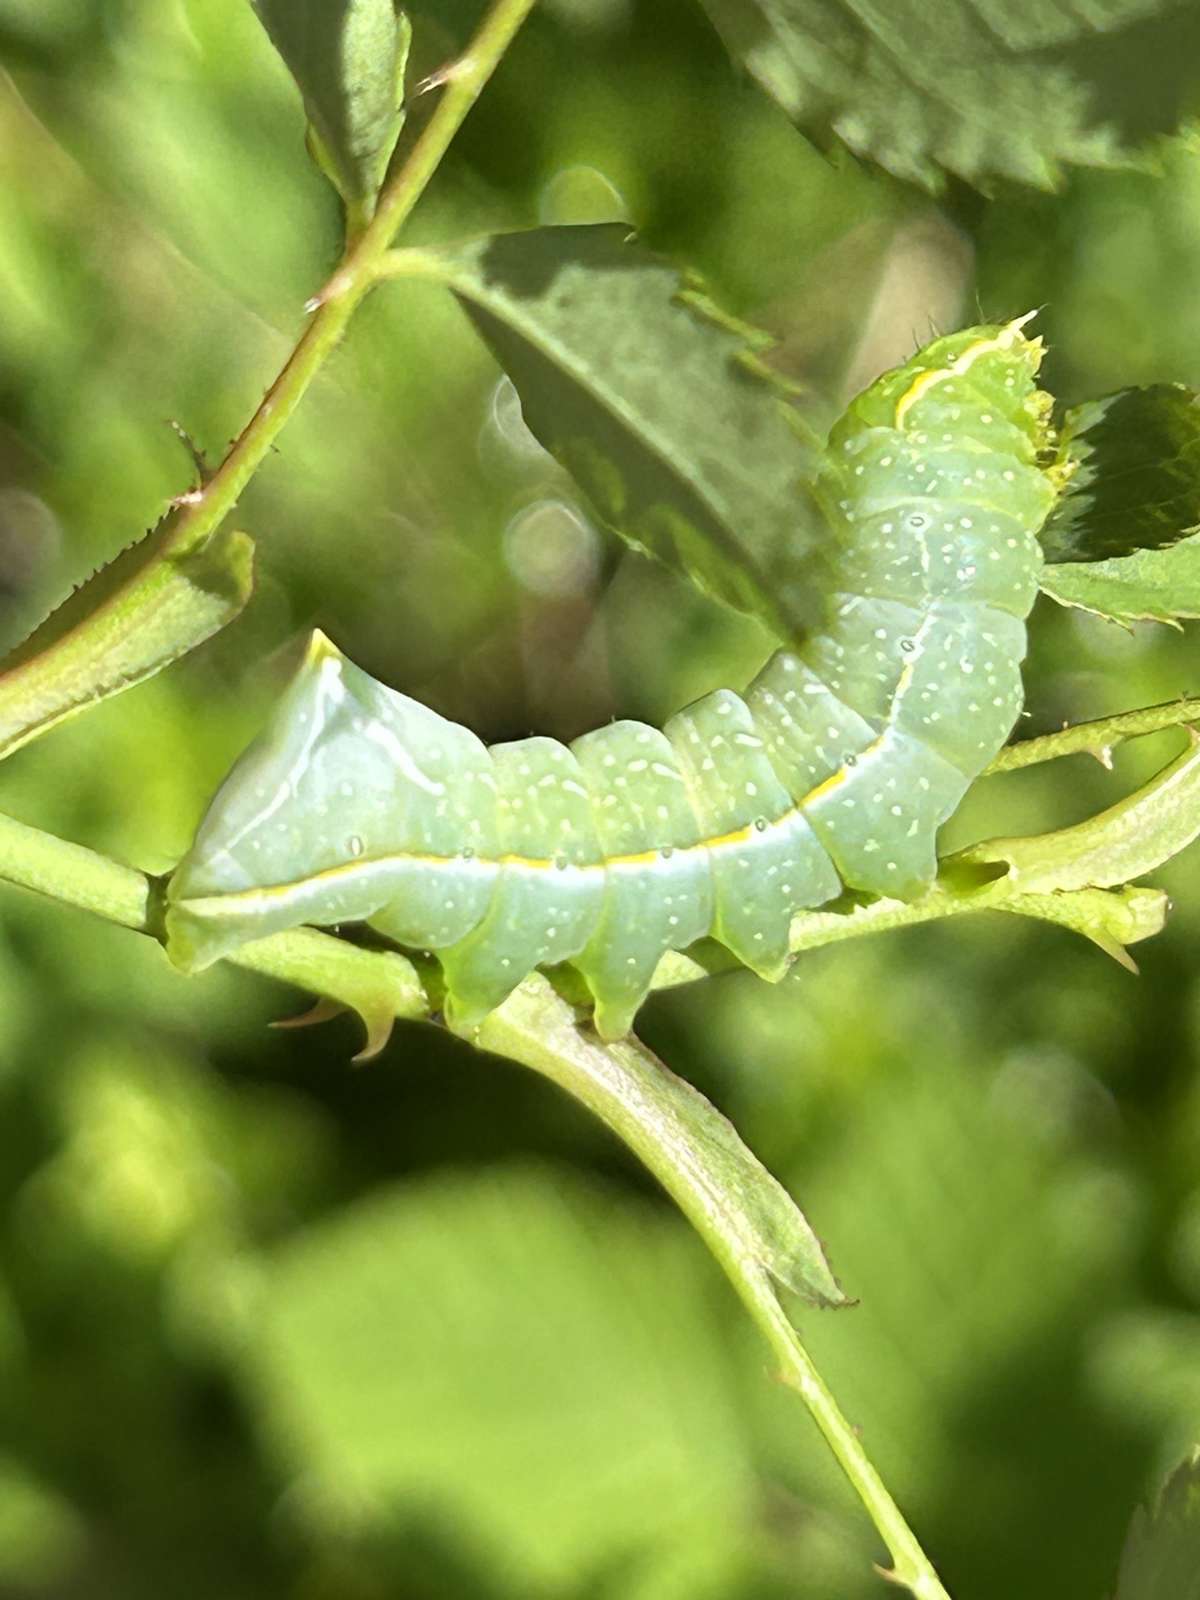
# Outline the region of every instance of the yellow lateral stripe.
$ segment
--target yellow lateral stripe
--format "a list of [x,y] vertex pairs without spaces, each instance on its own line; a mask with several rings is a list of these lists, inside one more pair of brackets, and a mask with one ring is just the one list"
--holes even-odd
[[[354,874],[368,867],[410,864],[437,868],[460,864],[499,868],[510,865],[537,871],[558,869],[553,858],[533,858],[512,854],[495,857],[438,856],[416,852],[398,852],[389,855],[357,859],[325,869],[295,881],[182,900],[178,904],[195,912],[210,905],[224,907],[242,900],[282,898],[296,890]],[[851,768],[843,765],[768,824],[768,828],[778,827],[802,813],[805,808],[845,781]],[[595,863],[570,863],[570,871],[601,871],[613,866],[649,865],[661,858],[660,848],[611,857]],[[748,841],[757,831],[750,825],[688,845],[670,847],[673,854],[684,855]],[[853,759],[857,762],[876,752],[886,737],[886,730]]]
[[804,796],[794,809],[798,810],[820,798],[837,787],[847,778],[848,768],[843,765]]
[[994,336],[976,341],[967,347],[949,367],[921,373],[896,403],[894,426],[902,428],[906,413],[926,391],[951,377],[964,375],[979,358],[986,354],[1011,348],[1019,331],[1037,314],[1035,310],[1009,323]]

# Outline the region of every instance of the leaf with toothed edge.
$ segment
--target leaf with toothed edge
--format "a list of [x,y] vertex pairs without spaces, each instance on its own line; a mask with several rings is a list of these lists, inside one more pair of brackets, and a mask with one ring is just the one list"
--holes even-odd
[[[831,135],[904,180],[937,192],[951,173],[986,190],[997,177],[1051,190],[1070,165],[1111,167],[1128,161],[1153,134],[1173,132],[1186,114],[1190,92],[1189,66],[1200,43],[1200,15],[1189,0],[1045,0],[1019,6],[1005,0],[887,0],[701,0],[730,53],[800,127],[822,139]],[[1142,79],[1132,62],[1154,62],[1156,93],[1151,103],[1134,88]]]
[[1109,561],[1168,547],[1200,529],[1200,396],[1184,385],[1166,384],[1124,390],[1068,409],[1058,425],[1060,460],[1068,472],[1064,491],[1042,530],[1041,541],[1048,565]]
[[1047,563],[1039,580],[1042,591],[1057,602],[1126,623],[1141,620],[1172,622],[1200,615],[1200,403],[1196,392],[1180,384],[1123,390],[1067,410],[1060,426],[1060,470],[1066,473],[1064,491],[1041,535]]
[[253,587],[253,543],[246,533],[223,529],[197,548],[175,553],[165,543],[165,530],[160,527],[80,586],[0,667],[0,759],[75,714],[150,677],[211,637],[241,612]]
[[615,532],[727,603],[764,620],[778,638],[795,640],[814,621],[820,601],[809,564],[829,534],[803,487],[818,463],[819,441],[805,438],[787,404],[785,384],[762,363],[763,336],[723,315],[671,266],[634,241],[624,224],[549,227],[492,236],[454,249],[421,251],[431,274],[446,281],[518,390],[526,422],[543,445],[571,472],[600,519]]

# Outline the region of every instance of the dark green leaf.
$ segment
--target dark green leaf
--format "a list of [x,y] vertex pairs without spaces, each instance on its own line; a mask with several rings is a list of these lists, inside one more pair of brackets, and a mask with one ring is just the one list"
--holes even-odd
[[781,637],[795,636],[810,619],[814,595],[805,572],[822,524],[800,485],[814,471],[818,450],[791,423],[778,381],[755,354],[762,337],[722,316],[695,289],[682,289],[676,270],[635,244],[623,224],[547,228],[493,237],[431,256],[518,389],[527,425],[579,482],[599,517],[618,533],[728,603],[763,619]]
[[403,82],[411,32],[407,17],[392,0],[253,0],[254,8],[301,91],[309,124],[309,146],[316,160],[342,196],[353,224],[370,217],[402,125]]
[[[1107,165],[1124,158],[1136,141],[1178,125],[1200,34],[1200,13],[1186,0],[1096,0],[1085,6],[1069,0],[943,0],[935,7],[919,0],[701,0],[731,51],[797,123],[821,136],[831,134],[904,179],[937,189],[947,171],[979,184],[999,176],[1049,188],[1066,164]],[[1146,93],[1145,72],[1153,73],[1153,89]]]
[[1095,562],[1168,546],[1200,528],[1200,406],[1196,392],[1181,385],[1167,384],[1121,391],[1070,409],[1061,422],[1062,453],[1074,468],[1065,492],[1041,535],[1048,563]]
[[1135,1514],[1122,1556],[1116,1600],[1200,1600],[1200,1449],[1194,1450],[1168,1480],[1153,1511],[1142,1508]]

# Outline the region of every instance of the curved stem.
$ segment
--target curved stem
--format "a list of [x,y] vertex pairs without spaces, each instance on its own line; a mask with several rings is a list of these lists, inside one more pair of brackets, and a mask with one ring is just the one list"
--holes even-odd
[[[793,1329],[773,1286],[777,1280],[830,1305],[842,1298],[808,1225],[711,1106],[632,1039],[606,1046],[578,1025],[577,1013],[536,973],[482,1023],[474,1042],[533,1067],[575,1095],[620,1135],[665,1185],[706,1243],[778,1357],[785,1382],[797,1389],[892,1555],[890,1577],[920,1600],[949,1600],[936,1573]],[[851,914],[809,913],[796,920],[790,941],[796,950],[883,926],[980,909],[999,909],[1066,922],[1114,953],[1161,927],[1166,898],[1152,890],[1094,888],[1090,884],[1151,869],[1193,840],[1199,827],[1193,802],[1200,760],[1193,748],[1137,793],[1088,823],[1032,841],[1001,840],[960,855],[961,875],[951,871],[914,907],[884,901]],[[394,1017],[428,1017],[430,1002],[412,964],[396,953],[364,950],[312,929],[299,928],[242,946],[231,958],[242,965],[329,995],[364,1017],[370,1051],[383,1047]],[[80,907],[157,939],[162,938],[160,885],[143,874],[0,815],[0,877]],[[658,983],[682,981],[699,970],[680,954]],[[997,877],[978,870],[994,860],[1009,864]],[[1136,857],[1121,853],[1133,838]]]
[[[635,1038],[606,1045],[578,1028],[572,1011],[540,980],[523,986],[480,1028],[479,1045],[533,1068],[578,1099],[633,1150],[676,1202],[716,1260],[776,1356],[782,1380],[800,1396],[888,1549],[893,1566],[883,1575],[908,1588],[916,1600],[950,1600],[932,1564],[804,1348],[777,1295],[771,1276],[784,1277],[777,1240],[793,1230],[790,1254],[796,1249],[794,1230],[808,1236],[808,1225],[788,1196],[743,1145],[733,1128],[693,1087],[675,1076]],[[779,1200],[791,1215],[790,1223],[779,1219]],[[777,1229],[763,1229],[768,1207]]]

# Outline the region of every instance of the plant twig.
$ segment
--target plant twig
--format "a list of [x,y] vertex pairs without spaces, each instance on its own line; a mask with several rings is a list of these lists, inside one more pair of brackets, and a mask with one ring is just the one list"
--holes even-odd
[[[399,953],[366,950],[315,929],[301,928],[243,945],[229,961],[310,991],[319,991],[358,1011],[368,1025],[368,1048],[385,1020],[383,1042],[395,1017],[417,1019],[430,1014],[426,993],[413,965]],[[161,942],[164,938],[160,883],[139,871],[5,815],[0,815],[0,879],[94,914]]]
[[377,265],[430,181],[449,145],[535,0],[495,0],[466,54],[447,71],[445,92],[430,120],[384,190],[373,222],[351,239],[332,278],[308,306],[316,313],[259,407],[214,473],[203,473],[200,487],[179,497],[158,528],[91,578],[0,665],[0,758],[68,718],[152,675],[228,623],[249,599],[253,545],[245,535],[224,530],[224,522],[377,278]]
[[1105,760],[1114,747],[1128,740],[1176,727],[1200,723],[1200,697],[1185,698],[1069,726],[1052,733],[1018,741],[1002,749],[983,774],[987,776],[1018,770],[1075,753],[1089,753]]
[[[572,1011],[541,979],[526,985],[486,1020],[479,1032],[479,1045],[533,1068],[571,1094],[620,1136],[667,1189],[721,1267],[777,1358],[782,1380],[799,1394],[891,1554],[892,1568],[883,1575],[908,1588],[916,1600],[950,1600],[932,1565],[874,1467],[856,1431],[844,1417],[786,1315],[772,1282],[770,1259],[764,1260],[738,1212],[761,1184],[779,1188],[741,1143],[734,1131],[692,1087],[678,1079],[635,1038],[607,1046],[577,1027]],[[731,1154],[738,1160],[737,1180],[722,1169]],[[807,1223],[784,1195],[797,1225],[807,1233]],[[728,1149],[727,1140],[736,1141],[737,1154]]]
[[464,54],[446,71],[444,88],[433,115],[382,192],[373,220],[351,243],[331,278],[310,304],[313,319],[255,413],[199,495],[191,499],[167,532],[165,546],[176,551],[200,545],[216,531],[231,510],[344,332],[354,312],[375,283],[380,262],[424,192],[451,143],[537,0],[495,0]]
[[778,1359],[782,1380],[800,1395],[891,1554],[892,1568],[881,1573],[895,1584],[907,1587],[916,1600],[950,1600],[934,1568],[870,1460],[857,1433],[841,1412],[764,1274],[733,1273],[726,1262],[721,1261],[744,1305]]
[[[1152,889],[1092,887],[1056,879],[1056,861],[1070,872],[1083,844],[1092,855],[1103,846],[1106,817],[1127,832],[1132,802],[1139,799],[1152,810],[1177,806],[1178,798],[1164,784],[1177,762],[1135,796],[1089,822],[1033,841],[999,840],[1000,850],[978,845],[956,858],[974,866],[960,881],[951,857],[942,878],[916,902],[878,900],[800,913],[793,921],[788,944],[793,954],[870,933],[991,909],[1053,921],[1123,945],[1149,936],[1161,926],[1166,897]],[[117,864],[95,852],[0,814],[0,878],[161,940],[162,921],[157,884],[135,869]],[[400,963],[406,975],[397,985],[401,1003],[392,1016],[415,1018],[430,1015],[431,1005],[415,968],[401,956],[360,949],[336,937],[305,929],[256,941],[230,959],[303,987],[331,992],[327,976],[348,962],[365,977],[380,960]],[[1099,747],[1176,725],[1188,725],[1200,715],[1198,702],[1183,701],[1081,725],[1033,742],[1043,752],[1030,760]],[[728,964],[725,956],[695,951],[669,953],[660,964],[653,987],[668,987],[695,980]],[[1137,864],[1140,874],[1183,847],[1192,835],[1189,804],[1178,821],[1139,826],[1139,836],[1155,835],[1155,854]],[[1035,882],[1003,870],[1004,861],[1016,856],[1037,856],[1043,867]],[[978,871],[993,860],[1002,867],[996,874]],[[1036,849],[1051,840],[1054,848]]]

